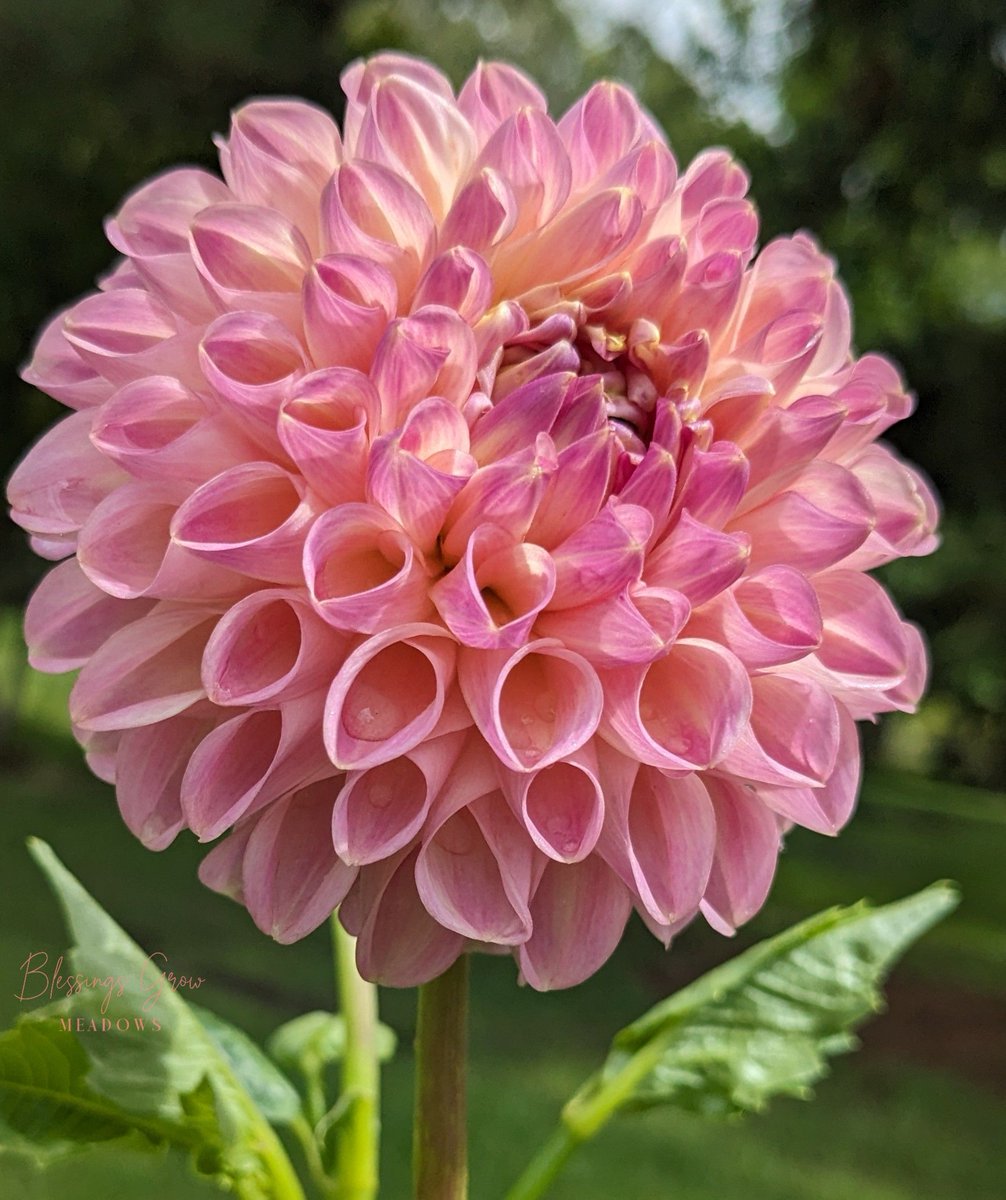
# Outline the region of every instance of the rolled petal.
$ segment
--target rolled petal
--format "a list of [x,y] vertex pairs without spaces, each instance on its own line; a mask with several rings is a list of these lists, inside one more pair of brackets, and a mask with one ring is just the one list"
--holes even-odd
[[360,160],[344,164],[336,170],[322,197],[322,239],[327,252],[359,255],[386,268],[394,278],[400,295],[411,294],[430,255],[434,238],[434,221],[426,201],[406,180],[380,164]]
[[402,528],[380,508],[363,504],[346,504],[321,514],[311,530],[304,548],[303,571],[312,605],[326,621],[337,628],[372,633],[385,628],[392,617],[398,623],[424,619],[433,609],[428,595],[429,577],[423,558]]
[[150,611],[153,600],[123,600],[112,597],[95,586],[82,572],[76,560],[72,559],[59,565],[46,574],[30,598],[25,614],[24,630],[29,662],[36,670],[57,673],[78,669],[86,663],[109,637]]
[[751,791],[739,784],[720,778],[708,778],[705,783],[715,810],[717,834],[715,858],[701,909],[714,928],[729,935],[762,907],[774,876],[780,844],[779,823],[774,813]]
[[245,848],[242,872],[242,898],[258,927],[283,945],[298,941],[327,920],[345,897],[357,876],[357,870],[341,861],[333,849],[329,835],[335,781],[327,779],[309,785],[271,804],[256,821]]
[[856,804],[861,778],[861,759],[858,735],[854,721],[846,708],[838,703],[839,743],[834,768],[824,785],[819,787],[761,787],[757,789],[759,798],[775,812],[797,824],[830,836],[837,834],[851,816]]
[[535,619],[551,598],[555,585],[555,569],[548,552],[535,545],[517,542],[508,531],[497,525],[486,524],[476,527],[469,540],[462,560],[430,590],[430,595],[446,625],[462,644],[482,649],[520,646],[527,638]]
[[588,857],[597,843],[605,819],[605,800],[592,743],[588,743],[568,758],[527,775],[509,775],[507,789],[528,834],[541,851],[550,858],[562,862],[576,862]]
[[146,484],[123,484],[93,511],[79,537],[78,561],[85,574],[102,590],[123,600],[144,597],[212,602],[235,598],[246,593],[252,584],[221,564],[202,560],[171,540],[170,528],[177,506],[175,490]]
[[585,435],[562,448],[556,457],[556,470],[549,478],[527,533],[528,538],[550,549],[572,538],[597,516],[610,492],[614,469],[614,448],[612,439],[606,428]]
[[536,85],[522,72],[506,63],[480,61],[466,81],[458,95],[458,107],[472,127],[480,144],[484,144],[501,123],[521,110],[531,108],[544,113],[547,109],[547,101]]
[[389,324],[375,352],[371,377],[381,398],[384,428],[393,430],[417,402],[431,395],[442,397],[459,408],[471,393],[474,384],[477,360],[474,336],[468,325],[454,312],[445,308],[429,306]]
[[515,651],[462,649],[458,662],[458,674],[462,692],[479,729],[501,762],[512,770],[523,772],[540,769],[573,753],[592,736],[600,719],[603,697],[597,674],[582,657],[567,650],[556,640],[535,640]]
[[492,275],[486,262],[479,254],[465,246],[455,246],[439,254],[432,262],[419,283],[412,305],[413,312],[429,305],[446,307],[457,312],[466,323],[473,325],[488,310],[493,294]]
[[387,858],[410,844],[421,831],[432,806],[456,761],[465,736],[457,732],[421,743],[407,754],[376,766],[349,773],[336,801],[332,816],[332,838],[337,852],[346,862],[361,865]]
[[681,772],[707,769],[727,755],[749,720],[752,702],[751,685],[747,674],[735,656],[714,643],[695,639],[679,639],[664,657],[644,667],[626,667],[604,672],[605,702],[601,733],[612,745],[641,762],[667,770]]
[[851,466],[851,470],[868,494],[876,516],[876,527],[849,563],[861,569],[870,569],[901,556],[930,554],[938,546],[939,538],[935,531],[939,517],[938,503],[929,484],[916,469],[902,462],[885,446],[873,445],[862,452]]
[[688,629],[693,635],[724,643],[749,668],[758,669],[797,661],[820,646],[822,634],[822,617],[816,592],[805,576],[791,567],[781,565],[765,568],[746,577],[708,604],[694,618]]
[[70,695],[70,710],[73,721],[84,730],[105,731],[151,725],[180,713],[205,696],[200,677],[200,661],[218,615],[204,607],[164,603],[109,637],[83,668]]
[[335,631],[320,618],[297,590],[261,589],[244,598],[226,611],[214,631],[203,654],[202,679],[208,697],[214,704],[250,706],[272,705],[330,684],[346,656],[348,637]]
[[459,181],[467,171],[475,155],[475,139],[470,126],[456,106],[452,95],[445,97],[406,77],[396,74],[387,77],[374,87],[360,125],[355,151],[360,158],[390,167],[410,181],[424,197],[436,220],[442,220]]
[[493,168],[507,182],[517,208],[517,220],[511,237],[518,237],[547,224],[561,210],[570,192],[571,170],[568,156],[554,125],[544,112],[536,108],[526,107],[520,109],[502,123],[490,137],[479,156],[474,169]]
[[[226,720],[206,736],[192,754],[181,784],[181,802],[187,823],[202,841],[212,841],[243,816],[257,811],[286,793],[332,772],[322,745],[320,725],[324,692],[317,692],[285,702],[278,708],[247,711]],[[335,799],[336,789],[332,788],[330,803]]]
[[311,260],[310,248],[296,226],[275,209],[245,204],[220,204],[205,210],[196,217],[190,229],[190,239],[194,261],[204,280],[227,307],[270,311],[294,321],[298,320],[300,287]]
[[206,405],[180,381],[169,376],[153,375],[133,382],[119,389],[100,410],[91,433],[92,444],[103,454],[137,478],[168,482],[177,481],[201,483],[226,468],[259,456],[255,444],[219,416],[210,416]]
[[[39,439],[11,475],[7,490],[12,520],[29,532],[46,537],[63,537],[77,533],[100,501],[128,478],[122,470],[91,445],[89,438],[93,415],[88,412],[79,412],[61,420]],[[69,540],[66,552],[72,552],[75,543]]]
[[909,656],[904,623],[883,587],[870,577],[854,571],[831,571],[815,578],[814,582],[822,612],[824,634],[816,656],[827,669],[837,674],[859,680],[864,685],[890,687],[901,681],[908,672]]
[[117,387],[151,373],[171,374],[192,384],[199,380],[196,352],[197,333],[190,329],[181,329],[175,314],[154,296],[142,288],[122,288],[86,297],[65,314],[63,325],[66,339],[89,365]]
[[606,768],[602,776],[610,803],[600,851],[638,897],[645,913],[660,926],[672,925],[695,914],[709,881],[716,842],[716,822],[712,802],[702,780],[694,774],[673,780],[650,766],[614,760],[609,752],[604,760]]
[[542,636],[558,638],[568,648],[577,652],[598,668],[609,668],[652,661],[662,655],[677,637],[688,619],[691,610],[687,598],[681,593],[665,589],[641,588],[637,592],[627,587],[622,594],[577,607],[542,613],[535,623],[535,632]]
[[367,474],[367,497],[397,521],[421,551],[428,554],[433,551],[445,517],[456,497],[476,469],[475,460],[460,448],[467,440],[467,427],[462,416],[453,405],[437,397],[429,397],[412,409],[400,431],[377,439],[372,445]]
[[752,677],[753,704],[749,728],[744,731],[720,765],[723,770],[737,776],[773,785],[792,786],[819,786],[834,773],[840,735],[838,707],[826,689],[811,679],[794,671],[769,673]]
[[580,862],[572,864],[550,862],[545,868],[531,902],[531,914],[534,931],[532,937],[522,944],[517,953],[522,979],[539,991],[571,987],[592,975],[610,956],[620,940],[631,909],[631,896],[615,873],[596,853]]
[[327,112],[302,100],[263,99],[244,104],[233,113],[225,160],[225,172],[234,192],[246,201],[276,208],[290,218],[313,245],[318,237],[318,203],[322,190],[341,160],[341,140],[336,124]]
[[280,407],[290,393],[294,384],[305,371],[305,356],[300,342],[279,319],[261,312],[226,313],[210,325],[202,339],[199,354],[203,374],[212,387],[220,408],[238,420],[247,433],[269,450],[279,450],[275,421]]
[[386,762],[410,751],[432,733],[443,711],[446,695],[454,674],[456,645],[442,627],[417,623],[396,626],[366,640],[350,654],[334,679],[326,701],[324,723],[325,747],[333,764],[345,770],[359,770]]
[[605,80],[596,84],[574,104],[558,123],[558,129],[569,154],[572,171],[572,184],[575,191],[591,185],[634,147],[643,132],[643,116],[637,100],[627,88],[617,83]]
[[460,191],[447,214],[439,234],[438,243],[444,249],[462,247],[481,255],[490,255],[491,249],[508,237],[515,227],[518,217],[518,201],[506,179],[497,170],[484,166]]
[[683,512],[670,532],[647,556],[642,576],[648,584],[682,592],[696,609],[734,583],[745,571],[750,557],[750,543],[744,534],[727,534],[711,528],[692,518],[688,512]]
[[552,551],[556,574],[556,588],[549,605],[551,611],[588,604],[619,592],[640,577],[646,545],[653,528],[652,517],[646,509],[630,504],[609,504],[600,514]]
[[465,948],[465,938],[455,931],[446,928],[431,916],[421,901],[416,888],[415,868],[418,849],[362,868],[357,883],[345,902],[365,914],[357,935],[357,965],[364,978],[387,986],[414,987],[440,975],[456,960]]
[[303,313],[305,337],[314,363],[318,366],[338,365],[365,372],[369,371],[375,349],[387,325],[397,311],[398,293],[395,279],[387,268],[358,254],[331,254],[314,263],[304,282]]
[[221,714],[209,704],[201,702],[179,714],[154,724],[125,730],[120,738],[116,755],[116,799],[125,824],[148,849],[164,850],[186,825],[180,801],[182,779],[190,757],[196,747],[219,722]]
[[851,473],[834,464],[816,460],[790,486],[767,503],[734,518],[728,529],[746,532],[751,537],[751,566],[755,569],[776,563],[785,563],[805,572],[818,571],[840,562],[864,543],[875,524],[874,510],[868,495]]
[[452,564],[460,559],[475,528],[483,523],[487,513],[491,513],[494,522],[508,529],[516,539],[522,539],[527,532],[549,476],[555,471],[557,463],[553,444],[547,434],[542,433],[525,450],[492,463],[476,471],[455,499],[444,522],[445,535],[441,543],[441,549],[446,561]]
[[280,410],[278,428],[280,443],[315,492],[331,506],[364,500],[369,431],[379,423],[380,401],[369,379],[353,368],[333,367],[308,374],[295,384]]
[[61,312],[55,315],[42,330],[34,347],[31,360],[21,371],[22,378],[30,385],[37,388],[73,409],[89,408],[99,404],[111,394],[114,386],[85,361],[65,336],[64,325],[65,313]]
[[497,945],[518,945],[531,935],[531,919],[528,906],[533,874],[532,848],[502,794],[497,790],[459,809],[426,834],[416,864],[416,886],[424,906],[440,924],[474,940]]
[[736,509],[746,490],[749,472],[747,459],[738,447],[728,442],[715,442],[707,451],[692,443],[681,466],[680,483],[675,503],[675,511],[680,512],[686,510],[693,519],[713,528],[721,528]]

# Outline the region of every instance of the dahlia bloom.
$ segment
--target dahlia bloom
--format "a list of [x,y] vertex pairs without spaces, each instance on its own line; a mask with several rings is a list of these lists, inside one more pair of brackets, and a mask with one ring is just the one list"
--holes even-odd
[[185,827],[214,846],[200,870],[205,884],[240,899],[260,927],[284,943],[303,937],[339,907],[367,978],[403,986],[431,979],[471,948],[511,953],[535,989],[583,981],[611,955],[633,908],[664,944],[699,911],[723,933],[749,918],[765,900],[784,832],[794,823],[833,835],[853,812],[861,766],[855,721],[916,705],[926,675],[924,644],[868,570],[935,547],[936,503],[923,479],[875,439],[913,407],[894,367],[878,356],[851,356],[849,308],[830,261],[804,233],[756,248],[758,225],[744,172],[722,149],[705,152],[680,173],[662,133],[623,86],[598,83],[556,123],[534,83],[509,65],[480,64],[458,93],[426,62],[388,53],[347,68],[345,126],[300,100],[256,100],[240,108],[219,147],[222,178],[196,168],[169,170],[129,196],[106,230],[121,259],[98,287],[45,327],[24,378],[74,410],[32,448],[8,484],[14,518],[55,566],[32,596],[25,621],[32,665],[44,671],[81,670],[70,700],[74,728],[94,772],[114,784],[124,822],[151,849],[163,849]]

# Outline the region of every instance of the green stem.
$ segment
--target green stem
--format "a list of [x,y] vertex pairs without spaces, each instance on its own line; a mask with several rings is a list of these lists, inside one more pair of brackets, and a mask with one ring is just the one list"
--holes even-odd
[[628,1059],[620,1069],[604,1080],[599,1073],[590,1077],[573,1096],[563,1110],[560,1125],[538,1151],[518,1180],[506,1194],[505,1200],[537,1200],[545,1194],[577,1147],[594,1136],[611,1118],[659,1062],[674,1034],[673,1028],[654,1038]]
[[413,1150],[414,1200],[466,1200],[468,1192],[466,1073],[468,1002],[468,957],[463,955],[442,976],[422,986],[419,992],[416,1042],[416,1075]]
[[377,1195],[379,1172],[379,1063],[377,1049],[377,991],[375,986],[362,979],[357,970],[355,959],[355,940],[342,927],[334,913],[332,925],[338,995],[346,1033],[345,1053],[342,1063],[342,1094],[348,1098],[348,1110],[339,1127],[337,1138],[336,1169],[337,1193],[340,1200],[372,1200]]

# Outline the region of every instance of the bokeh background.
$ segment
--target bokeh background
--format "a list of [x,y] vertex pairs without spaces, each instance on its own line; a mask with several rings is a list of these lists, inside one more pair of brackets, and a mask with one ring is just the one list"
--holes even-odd
[[[628,81],[665,127],[681,164],[710,143],[730,146],[751,171],[765,238],[801,227],[812,230],[836,258],[853,299],[858,349],[883,349],[900,362],[919,398],[918,411],[890,439],[931,475],[945,503],[944,545],[933,558],[896,563],[884,573],[906,613],[929,632],[934,682],[918,716],[892,715],[865,732],[869,766],[859,815],[837,843],[798,831],[791,837],[771,903],[739,940],[746,943],[830,903],[894,898],[943,875],[961,881],[962,909],[914,953],[891,985],[891,1013],[867,1029],[862,1053],[839,1063],[813,1106],[781,1101],[764,1117],[728,1127],[660,1113],[609,1131],[567,1172],[555,1197],[699,1200],[964,1200],[1000,1200],[1006,1170],[999,1145],[1006,1122],[1006,937],[1001,898],[1006,825],[1006,225],[1006,10],[995,0],[587,0],[2,0],[0,27],[0,447],[5,472],[57,414],[58,405],[20,383],[16,374],[45,315],[87,290],[111,260],[101,221],[145,177],[179,161],[214,165],[209,133],[226,130],[229,110],[250,95],[299,94],[340,112],[339,70],[353,58],[388,46],[426,55],[460,82],[479,57],[511,60],[540,80],[558,112],[600,75]],[[260,1036],[299,1011],[331,1004],[325,931],[290,949],[257,935],[244,913],[194,882],[197,847],[184,843],[153,857],[120,827],[111,790],[86,775],[65,723],[66,680],[41,679],[24,666],[19,610],[41,571],[18,529],[1,523],[0,536],[0,1019],[15,1019],[18,965],[31,949],[65,945],[53,904],[26,859],[24,836],[41,834],[142,944],[209,980],[201,999]],[[517,991],[509,965],[480,959],[475,974],[473,1113],[474,1197],[499,1196],[620,1023],[737,948],[696,927],[667,956],[637,927],[596,979],[571,993],[542,997]],[[103,1150],[41,1177],[23,1154],[0,1155],[0,1194],[28,1200],[198,1196],[176,1159],[152,1163]],[[386,1195],[407,1195],[412,995],[388,992],[382,1003],[403,1047],[386,1077]]]

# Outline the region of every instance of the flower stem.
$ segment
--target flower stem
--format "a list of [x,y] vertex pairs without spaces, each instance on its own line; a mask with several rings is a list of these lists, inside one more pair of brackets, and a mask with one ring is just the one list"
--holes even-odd
[[416,1040],[416,1078],[413,1147],[414,1200],[466,1200],[468,1192],[466,1074],[468,1001],[468,957],[463,954],[447,972],[420,988]]
[[560,1125],[540,1148],[518,1180],[506,1194],[505,1200],[537,1200],[545,1194],[577,1147],[595,1136],[619,1109],[625,1100],[652,1071],[664,1053],[675,1032],[672,1026],[642,1047],[627,1059],[620,1069],[605,1077],[602,1072],[595,1073],[582,1085],[563,1109]]
[[345,1053],[342,1064],[342,1090],[348,1106],[337,1135],[336,1171],[337,1193],[340,1200],[372,1200],[377,1194],[379,1174],[379,1066],[377,1040],[377,988],[359,975],[355,960],[355,939],[344,930],[337,916],[333,913],[332,926],[338,995],[346,1033]]

